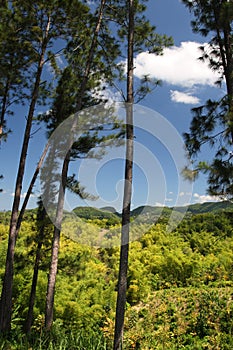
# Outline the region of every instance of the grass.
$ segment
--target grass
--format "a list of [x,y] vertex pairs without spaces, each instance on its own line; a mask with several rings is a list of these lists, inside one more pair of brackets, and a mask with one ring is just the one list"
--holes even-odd
[[83,331],[79,331],[75,332],[66,330],[66,331],[60,329],[59,331],[53,332],[50,334],[42,333],[40,334],[36,333],[32,333],[28,336],[23,334],[20,329],[16,329],[7,337],[0,337],[0,350],[107,350],[107,345],[105,340],[101,334],[92,332],[88,333],[88,334]]

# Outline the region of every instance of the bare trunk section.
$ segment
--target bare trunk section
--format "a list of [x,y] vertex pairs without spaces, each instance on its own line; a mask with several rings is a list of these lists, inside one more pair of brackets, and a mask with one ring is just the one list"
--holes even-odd
[[24,214],[31,194],[37,178],[40,170],[42,166],[44,159],[48,151],[49,147],[49,142],[48,142],[41,156],[34,173],[30,183],[25,197],[23,203],[17,220],[16,229],[16,236],[17,238],[20,229]]
[[31,289],[29,301],[29,306],[26,320],[25,325],[25,331],[27,334],[30,333],[32,324],[33,322],[33,311],[35,302],[36,294],[37,283],[39,270],[39,267],[41,259],[41,250],[43,242],[44,236],[44,232],[45,226],[44,221],[46,216],[46,212],[44,208],[43,208],[40,220],[42,221],[42,225],[38,236],[38,242],[36,252],[33,275]]
[[[69,163],[70,159],[68,153],[63,163],[62,176],[62,185],[60,186],[58,202],[57,206],[56,223],[54,230],[53,244],[52,246],[51,261],[49,277],[47,289],[46,301],[45,320],[45,327],[48,332],[51,329],[53,321],[55,288],[57,271],[58,265],[58,259],[60,240],[60,235],[61,227],[63,216],[64,198],[65,194],[65,188],[67,179]],[[98,35],[100,30],[103,17],[104,7],[107,0],[102,0],[100,5],[100,9],[89,53],[83,79],[80,88],[79,99],[77,103],[77,111],[81,110],[84,96],[89,76],[97,42]],[[75,119],[73,127],[75,130],[76,126],[77,120]],[[70,144],[70,148],[72,147],[73,141],[71,137]]]
[[53,321],[54,305],[55,287],[57,270],[58,266],[58,258],[60,242],[61,222],[62,224],[63,213],[65,194],[66,183],[70,158],[70,153],[69,151],[64,161],[62,170],[61,183],[59,191],[58,203],[56,215],[56,220],[54,229],[54,233],[52,247],[52,252],[50,268],[46,299],[45,325],[46,330],[50,330],[52,326]]
[[228,24],[224,31],[224,35],[225,49],[226,55],[227,67],[225,71],[224,69],[227,88],[228,97],[229,111],[229,124],[231,139],[231,143],[233,146],[233,62],[232,51],[231,28],[230,24]]
[[10,84],[10,80],[8,77],[6,84],[2,101],[1,113],[0,120],[0,140],[3,133],[3,129],[5,121],[5,116],[7,108],[7,101],[9,92]]
[[14,258],[15,248],[17,236],[16,230],[20,200],[21,193],[28,147],[29,143],[32,124],[33,116],[38,96],[41,76],[43,68],[44,61],[44,57],[47,46],[47,39],[49,31],[50,25],[50,20],[48,20],[46,34],[41,47],[41,51],[40,58],[38,64],[37,72],[30,106],[28,114],[23,143],[18,170],[16,181],[14,198],[10,223],[7,254],[6,259],[6,264],[0,303],[0,332],[4,333],[9,332],[11,328],[12,306],[12,296],[14,265]]
[[[24,327],[26,333],[29,334],[31,330],[31,327],[33,323],[33,315],[34,307],[36,296],[36,292],[38,277],[41,258],[41,251],[45,235],[44,233],[46,225],[45,221],[46,215],[46,209],[43,207],[40,217],[36,219],[42,221],[42,225],[40,228],[39,233],[37,238],[38,242],[36,251],[36,255],[34,265],[33,275],[31,289],[29,300],[28,311]],[[38,163],[32,178],[25,198],[21,208],[17,223],[17,235],[19,231],[25,210],[37,177],[49,148],[51,142],[48,142],[44,150]],[[49,153],[50,160],[54,158],[53,147],[51,154]],[[47,194],[50,192],[50,188],[46,188],[45,190]]]
[[[221,59],[222,60],[223,72],[225,78],[227,89],[228,98],[229,112],[229,121],[231,141],[233,145],[233,81],[232,83],[233,77],[233,60],[232,53],[231,27],[230,23],[226,23],[224,29],[222,29],[220,23],[219,13],[214,7],[214,16],[217,36]],[[221,28],[223,33],[221,36]]]
[[124,321],[125,307],[126,303],[127,281],[128,264],[129,246],[130,220],[130,212],[131,202],[132,188],[133,166],[133,109],[133,105],[131,104],[126,107],[127,109],[127,127],[126,131],[127,137],[126,149],[125,174],[124,197],[123,202],[122,221],[121,242],[120,259],[119,270],[118,283],[117,300],[115,322],[114,347],[114,350],[118,350],[122,349],[123,335]]
[[119,267],[118,286],[116,310],[115,323],[114,344],[113,349],[118,350],[122,349],[123,339],[124,320],[126,300],[127,286],[128,259],[129,251],[130,216],[131,201],[132,193],[133,165],[134,134],[133,121],[133,67],[134,41],[134,0],[128,0],[128,14],[129,18],[128,25],[128,46],[127,79],[127,93],[126,116],[126,149],[125,172],[124,197],[123,200],[122,223],[121,240],[120,263]]

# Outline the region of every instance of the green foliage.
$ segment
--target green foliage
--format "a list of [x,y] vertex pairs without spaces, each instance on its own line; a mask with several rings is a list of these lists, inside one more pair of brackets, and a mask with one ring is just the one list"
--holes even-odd
[[115,215],[115,214],[105,210],[101,210],[97,208],[89,207],[78,207],[74,209],[73,210],[73,211],[77,216],[81,218],[93,220],[98,219],[101,221],[104,219],[106,219],[105,225],[110,226],[110,225],[114,225],[120,223],[120,219],[119,216]]
[[30,55],[28,47],[22,35],[24,23],[23,18],[19,16],[18,11],[13,11],[13,6],[8,6],[7,2],[0,4],[0,15],[1,19],[0,32],[0,42],[1,46],[0,63],[1,68],[0,79],[0,135],[1,141],[6,139],[8,133],[12,130],[8,130],[6,118],[9,115],[14,114],[11,108],[12,104],[21,102],[23,105],[26,95],[24,89],[28,88],[27,72],[30,65]]
[[[219,212],[188,215],[173,232],[166,232],[166,216],[153,226],[138,241],[132,242],[130,248],[125,335],[125,349],[132,349],[232,349],[232,326],[233,306],[231,296],[233,292],[233,247],[232,212]],[[45,300],[49,259],[48,242],[42,245],[42,252],[34,312],[34,321],[31,334],[27,338],[21,331],[26,316],[39,226],[35,216],[36,211],[28,211],[19,236],[16,248],[15,278],[13,295],[14,305],[12,332],[9,339],[0,339],[0,349],[110,349],[114,328],[114,316],[118,270],[119,248],[115,247],[98,249],[78,243],[66,236],[61,239],[60,253],[55,298],[55,320],[52,334],[43,333]],[[7,236],[8,228],[5,222],[5,215],[1,213],[2,223],[0,227],[0,273],[3,274],[4,259],[7,246]],[[105,219],[97,219],[105,223]]]
[[231,298],[232,289],[197,289],[193,288],[179,289],[172,289],[164,290],[151,294],[147,301],[127,310],[126,317],[125,336],[127,349],[227,349],[231,349],[233,342],[231,334],[233,325],[232,321],[233,305]]
[[11,335],[10,339],[0,337],[0,350],[29,350],[33,349],[42,350],[87,350],[106,350],[107,346],[106,342],[103,336],[100,332],[96,332],[90,331],[88,334],[82,330],[74,331],[66,329],[58,322],[55,322],[54,329],[49,335],[45,332],[40,332],[34,331],[28,336],[23,335],[19,329],[14,330]]
[[233,87],[232,89],[233,54],[231,42],[233,37],[232,28],[232,18],[233,8],[232,1],[224,0],[221,1],[211,0],[204,1],[200,0],[193,1],[187,0],[181,0],[187,6],[194,17],[191,23],[194,32],[199,33],[205,37],[210,36],[208,44],[200,47],[202,54],[200,59],[207,62],[211,68],[219,73],[219,78],[216,84],[221,86],[222,81],[225,80],[226,86],[226,95],[218,101],[214,101],[210,99],[203,105],[192,109],[193,117],[190,127],[190,132],[184,134],[187,147],[193,157],[195,157],[201,150],[203,145],[209,145],[213,152],[211,161],[206,162],[198,161],[194,158],[196,164],[195,170],[191,172],[185,169],[185,176],[195,178],[200,171],[208,175],[208,190],[211,195],[218,195],[225,199],[226,198],[231,199],[233,195],[233,188],[232,184],[233,180],[232,173],[233,168],[232,157],[233,127]]
[[215,212],[219,214],[220,212],[224,211],[228,212],[233,211],[233,206],[232,202],[226,201],[222,201],[220,202],[208,202],[200,204],[200,203],[193,204],[189,205],[188,209],[185,207],[176,207],[175,210],[178,211],[182,212],[187,209],[187,213],[198,214],[202,213]]

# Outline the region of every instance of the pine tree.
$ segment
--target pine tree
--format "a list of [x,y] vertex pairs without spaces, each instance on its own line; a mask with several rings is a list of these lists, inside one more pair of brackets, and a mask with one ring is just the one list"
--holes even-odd
[[[116,1],[111,7],[111,14],[116,16],[119,24],[118,36],[122,39],[126,39],[127,45],[127,74],[125,106],[126,114],[126,145],[125,168],[125,177],[123,201],[121,237],[121,244],[118,281],[116,310],[114,340],[114,350],[118,350],[122,349],[123,343],[123,336],[124,320],[127,292],[127,281],[129,250],[130,220],[131,215],[130,212],[131,204],[133,173],[134,134],[133,115],[133,105],[136,99],[141,100],[151,91],[147,83],[151,81],[149,76],[141,80],[139,85],[134,84],[134,60],[135,54],[143,50],[147,50],[152,53],[158,54],[162,54],[163,47],[168,46],[172,43],[172,39],[165,36],[159,35],[155,32],[155,27],[150,24],[143,14],[146,9],[145,1],[126,0],[128,1]],[[152,82],[157,85],[158,81]]]
[[[108,30],[103,21],[106,0],[101,0],[98,8],[97,6],[97,14],[93,30],[89,38],[83,43],[71,42],[69,48],[67,58],[70,65],[64,70],[63,79],[57,90],[57,98],[54,102],[54,107],[49,116],[49,122],[48,127],[52,130],[65,118],[70,116],[73,113],[81,110],[85,107],[91,106],[100,102],[96,98],[91,96],[91,90],[99,86],[101,79],[108,78],[109,82],[112,78],[113,63],[110,67],[105,64],[105,51],[111,50],[112,58],[112,63],[118,53],[118,48],[113,38],[108,34]],[[80,195],[83,196],[78,180],[68,177],[69,164],[71,160],[86,156],[90,150],[95,149],[97,145],[102,144],[107,137],[99,135],[99,131],[103,131],[101,126],[100,129],[93,126],[93,130],[86,131],[76,142],[72,137],[72,133],[69,133],[68,142],[68,151],[63,162],[58,198],[56,209],[54,232],[51,257],[51,261],[46,299],[45,326],[47,330],[51,329],[53,321],[53,314],[55,289],[61,229],[63,215],[64,201],[66,188],[74,190]],[[82,126],[77,123],[77,117],[74,120],[69,131],[78,129]],[[112,126],[113,130],[112,136],[107,136],[114,139],[118,137],[114,129],[116,128],[113,122]],[[105,50],[104,51],[100,41],[104,39]],[[75,45],[75,52],[76,58],[73,54]],[[76,53],[77,48],[81,51]],[[80,89],[77,87],[79,82]],[[91,123],[91,120],[86,121]]]
[[23,142],[16,181],[14,198],[11,216],[6,264],[0,303],[0,332],[9,332],[11,327],[12,303],[13,271],[14,261],[14,255],[17,236],[17,222],[19,206],[27,154],[35,108],[40,94],[40,86],[43,69],[46,61],[55,56],[51,55],[51,45],[59,38],[67,39],[72,31],[74,24],[77,28],[80,13],[87,14],[87,8],[78,1],[73,1],[68,3],[65,1],[60,1],[58,6],[58,1],[40,1],[32,3],[27,1],[20,0],[10,4],[21,20],[23,29],[21,35],[23,41],[24,39],[29,48],[31,64],[30,79],[34,82],[28,92],[29,96],[29,107]]
[[27,71],[30,65],[30,61],[31,53],[27,43],[24,39],[23,28],[23,19],[19,14],[17,10],[10,6],[9,2],[4,2],[0,4],[0,15],[1,19],[0,30],[0,42],[1,46],[0,61],[1,70],[0,75],[0,141],[5,140],[10,131],[7,126],[6,119],[7,115],[12,115],[13,113],[11,106],[16,103],[22,103],[26,99],[25,90],[29,85]]
[[195,178],[201,170],[208,175],[208,192],[212,195],[217,195],[225,199],[232,199],[233,195],[233,156],[232,152],[233,138],[233,39],[232,31],[233,9],[232,1],[222,0],[211,0],[205,1],[201,0],[193,1],[183,0],[183,2],[189,9],[193,13],[194,17],[192,24],[193,31],[201,34],[207,38],[208,34],[211,38],[207,46],[201,46],[202,54],[201,59],[207,61],[212,69],[219,72],[220,76],[218,83],[219,85],[225,80],[227,93],[220,101],[214,101],[210,99],[203,105],[193,109],[193,118],[190,127],[190,132],[184,135],[188,150],[195,160],[203,145],[208,144],[214,149],[214,153],[212,162],[198,162],[194,171],[184,170],[184,175],[188,177]]
[[122,222],[121,241],[120,261],[118,283],[118,289],[116,311],[114,342],[114,350],[121,349],[121,343],[123,339],[123,335],[124,317],[126,301],[127,283],[128,260],[129,250],[130,215],[132,190],[133,170],[133,153],[134,139],[133,116],[134,88],[133,81],[134,59],[134,19],[135,13],[134,4],[134,0],[128,0],[128,44],[127,67],[127,84],[126,117],[126,148],[125,171],[124,196],[123,199]]

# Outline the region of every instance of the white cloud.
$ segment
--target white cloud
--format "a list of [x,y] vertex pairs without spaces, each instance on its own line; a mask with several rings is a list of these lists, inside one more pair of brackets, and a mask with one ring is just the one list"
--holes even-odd
[[180,192],[179,195],[179,197],[188,197],[189,198],[192,194],[193,193],[187,192]]
[[[26,192],[22,193],[20,196],[21,198],[25,198],[26,196]],[[15,193],[14,194],[12,191],[11,196],[14,197]]]
[[184,192],[180,192],[179,195],[181,197],[185,196],[185,193]]
[[165,204],[160,202],[155,202],[155,204],[153,205],[161,207],[165,207]]
[[105,80],[101,80],[103,81],[100,81],[100,86],[96,88],[92,89],[91,94],[93,97],[102,100],[106,100],[110,103],[117,102],[121,102],[122,100],[122,98],[119,92],[117,91],[115,92],[110,89],[106,81]]
[[201,100],[197,97],[192,95],[188,92],[182,92],[175,90],[170,90],[171,98],[172,101],[175,102],[187,104],[198,104],[200,101]]
[[193,196],[195,198],[195,202],[197,203],[212,202],[217,202],[221,200],[219,197],[208,195],[201,195],[197,193],[194,193]]
[[173,46],[173,47],[164,49],[164,53],[161,57],[147,52],[140,53],[135,59],[135,74],[138,78],[148,74],[152,78],[160,79],[170,84],[187,88],[190,88],[196,85],[203,85],[214,86],[215,82],[218,78],[218,74],[210,69],[207,62],[203,62],[197,59],[202,55],[199,48],[203,44],[195,42],[182,42],[180,46]]
[[56,62],[59,68],[62,68],[66,66],[65,62],[64,61],[61,56],[62,55],[56,55],[55,60],[56,58]]
[[[55,59],[58,69],[62,69],[65,68],[66,64],[64,60],[62,59],[61,55],[55,55]],[[51,61],[49,61],[45,63],[45,65],[47,69],[48,73],[52,74],[50,75],[55,75],[55,72],[53,67],[51,63]]]
[[[22,193],[21,193],[20,197],[23,199],[26,197],[27,193],[28,192],[24,192]],[[34,194],[31,194],[30,197],[33,198],[37,198],[38,196]],[[10,195],[12,196],[10,197],[14,197],[15,193],[12,192]]]

